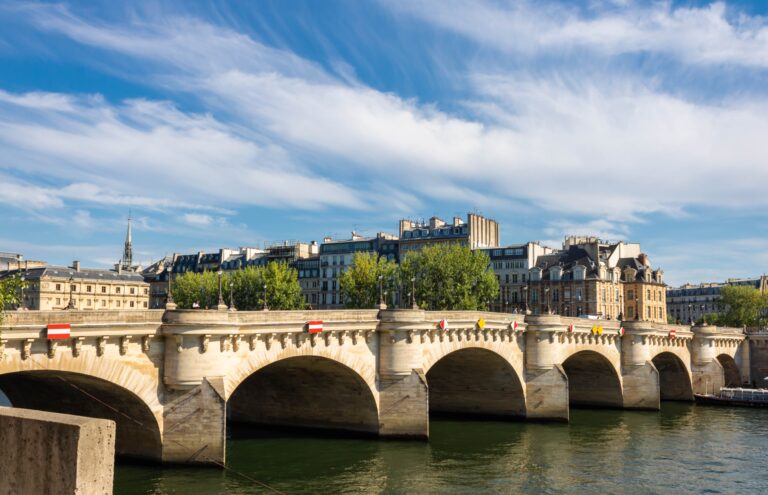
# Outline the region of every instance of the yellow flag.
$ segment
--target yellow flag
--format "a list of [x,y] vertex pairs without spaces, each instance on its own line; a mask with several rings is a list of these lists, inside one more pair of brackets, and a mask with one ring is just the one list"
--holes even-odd
[[600,336],[603,332],[603,328],[604,327],[600,326],[597,328],[597,332]]
[[477,325],[478,329],[484,329],[485,325],[485,320],[482,318],[481,318],[477,321]]

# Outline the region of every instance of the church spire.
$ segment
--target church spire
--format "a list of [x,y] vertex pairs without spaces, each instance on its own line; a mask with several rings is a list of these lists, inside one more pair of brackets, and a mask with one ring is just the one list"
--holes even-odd
[[132,219],[130,209],[129,211],[127,229],[126,237],[124,245],[123,256],[120,263],[122,268],[128,270],[133,266],[132,257],[133,253],[132,248],[132,236],[131,221]]

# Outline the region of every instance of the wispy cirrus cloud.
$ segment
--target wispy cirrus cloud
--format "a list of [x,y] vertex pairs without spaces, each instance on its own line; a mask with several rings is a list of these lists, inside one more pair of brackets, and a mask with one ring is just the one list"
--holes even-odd
[[532,56],[556,52],[590,51],[596,54],[610,56],[646,52],[670,55],[685,63],[694,64],[731,64],[768,68],[768,27],[764,18],[729,10],[725,2],[715,2],[699,7],[675,6],[670,1],[648,2],[624,2],[620,5],[603,2],[592,2],[586,6],[568,2],[533,2],[526,0],[508,3],[460,0],[427,0],[384,2],[384,4],[396,10],[458,33],[483,44],[503,51]]

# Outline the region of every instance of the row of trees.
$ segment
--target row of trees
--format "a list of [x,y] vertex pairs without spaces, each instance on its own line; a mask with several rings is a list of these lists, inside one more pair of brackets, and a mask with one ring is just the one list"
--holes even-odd
[[399,299],[401,305],[408,306],[413,298],[420,307],[432,310],[474,310],[487,309],[491,301],[498,297],[499,289],[498,279],[490,267],[490,259],[486,254],[455,243],[443,243],[430,246],[409,254],[398,265],[374,253],[355,253],[351,267],[340,275],[339,283],[345,305],[350,308],[373,308],[378,304],[381,294],[385,293],[385,301],[391,302]]
[[[230,297],[236,308],[243,310],[259,310],[265,308],[265,296],[267,308],[275,310],[286,310],[303,309],[305,306],[296,270],[283,263],[271,262],[264,267],[250,267],[230,273],[223,274],[221,284],[222,296],[226,304],[230,305]],[[219,300],[219,278],[217,273],[208,271],[201,273],[188,272],[173,278],[172,291],[174,301],[179,308],[193,308],[196,302],[201,308],[215,308]]]
[[14,306],[20,303],[20,297],[22,286],[23,288],[26,283],[17,277],[10,277],[0,280],[0,324],[3,320],[5,310]]
[[709,324],[715,325],[737,327],[758,327],[768,325],[768,294],[763,294],[756,288],[749,286],[725,286],[720,291],[721,299],[718,303],[719,312],[706,315],[697,322],[705,321]]

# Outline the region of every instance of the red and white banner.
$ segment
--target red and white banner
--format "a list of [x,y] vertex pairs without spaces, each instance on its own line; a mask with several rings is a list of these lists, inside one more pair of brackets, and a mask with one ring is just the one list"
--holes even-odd
[[620,336],[624,336],[625,332],[625,330],[623,326],[619,329],[618,333]]
[[307,324],[307,330],[309,334],[319,333],[323,331],[323,321],[318,320],[316,321],[309,321]]
[[47,327],[47,339],[51,340],[70,339],[70,324],[48,324]]
[[441,330],[445,330],[448,329],[448,323],[446,319],[441,319],[438,325]]
[[673,329],[669,331],[669,338],[676,338],[676,331],[677,330]]
[[513,321],[513,330],[516,330],[518,326],[518,322],[516,321],[517,320]]

